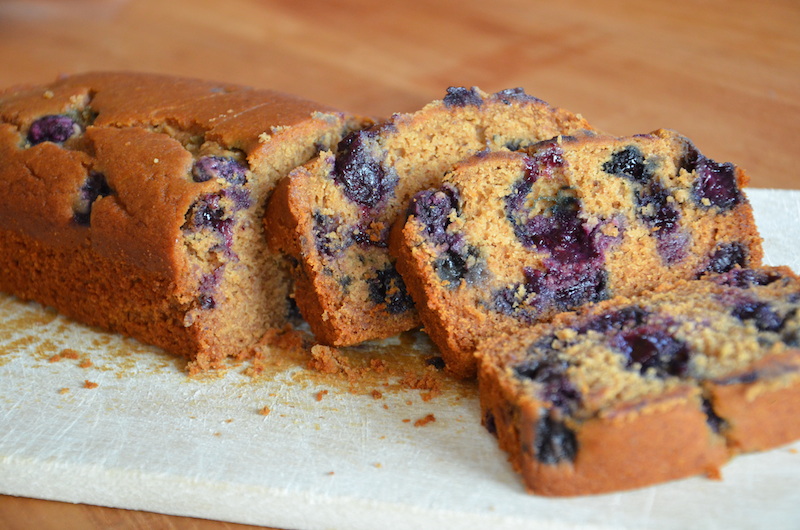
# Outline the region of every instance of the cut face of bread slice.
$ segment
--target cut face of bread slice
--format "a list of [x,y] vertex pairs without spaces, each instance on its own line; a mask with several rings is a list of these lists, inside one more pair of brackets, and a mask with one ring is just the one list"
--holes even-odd
[[292,262],[296,304],[319,340],[330,345],[347,345],[390,336],[419,325],[418,316],[413,303],[387,249],[390,227],[404,212],[411,197],[419,190],[438,185],[444,175],[457,162],[480,151],[519,149],[555,135],[576,133],[591,128],[585,120],[565,110],[554,108],[516,88],[488,95],[476,88],[451,88],[443,100],[434,101],[416,113],[395,115],[386,122],[353,134],[343,141],[337,154],[325,153],[280,183],[268,207],[265,223],[271,247],[287,254]]
[[763,253],[750,206],[742,190],[747,176],[732,164],[719,164],[701,155],[689,140],[671,131],[661,130],[649,134],[620,138],[596,134],[557,137],[516,152],[481,153],[461,163],[443,179],[442,186],[416,194],[404,225],[394,229],[390,250],[397,258],[397,266],[418,308],[425,329],[440,348],[450,371],[467,377],[476,373],[473,354],[478,342],[494,334],[510,333],[551,318],[557,313],[614,296],[635,294],[679,279],[693,278],[707,271],[723,272],[735,266],[758,266]]

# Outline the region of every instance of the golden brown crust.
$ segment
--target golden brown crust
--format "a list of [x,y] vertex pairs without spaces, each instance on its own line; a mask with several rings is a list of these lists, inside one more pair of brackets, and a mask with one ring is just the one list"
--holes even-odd
[[[0,95],[0,176],[9,206],[0,211],[4,250],[0,263],[9,280],[0,280],[0,289],[50,305],[82,321],[119,331],[193,359],[201,367],[213,367],[227,356],[241,354],[271,326],[280,325],[287,312],[288,278],[279,257],[266,248],[261,220],[266,199],[279,179],[319,151],[333,146],[361,121],[331,108],[285,94],[215,82],[127,72],[98,72],[65,77],[47,86],[9,89]],[[33,122],[46,115],[70,116],[80,129],[62,144],[46,141],[33,145],[26,138]],[[247,171],[244,183],[233,184],[218,177],[199,183],[192,176],[193,162],[211,156],[233,160]],[[96,174],[107,189],[94,200],[85,198],[88,177]],[[78,208],[86,209],[89,200],[92,218],[76,223]],[[34,259],[39,268],[51,271],[52,278],[28,267],[27,260]]]

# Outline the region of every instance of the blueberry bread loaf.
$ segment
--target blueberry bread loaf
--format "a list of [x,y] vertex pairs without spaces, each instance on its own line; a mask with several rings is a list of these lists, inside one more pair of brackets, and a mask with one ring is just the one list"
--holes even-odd
[[735,266],[758,266],[762,257],[761,242],[756,230],[751,208],[742,191],[747,176],[731,163],[717,163],[703,156],[687,139],[665,129],[650,134],[619,138],[595,134],[550,139],[518,152],[480,153],[459,165],[443,179],[443,186],[418,193],[410,204],[407,221],[393,230],[391,249],[429,335],[440,349],[450,370],[465,377],[475,374],[474,350],[479,341],[494,333],[510,333],[571,309],[617,295],[631,295],[674,280],[693,278],[707,271],[724,272]]
[[489,340],[479,348],[479,387],[484,426],[496,436],[530,492],[546,495],[578,495],[629,489],[697,474],[717,475],[719,466],[734,454],[780,446],[800,436],[800,280],[786,268],[738,269],[706,279],[679,282],[672,287],[632,298],[620,297],[557,316],[551,323],[534,326],[513,336]]
[[219,83],[135,73],[91,73],[63,78],[50,85],[5,90],[0,98],[0,179],[7,202],[0,212],[0,290],[53,307],[79,321],[117,331],[190,358],[199,369],[215,366],[226,356],[239,355],[270,327],[283,323],[288,309],[288,274],[281,258],[268,250],[261,221],[266,199],[278,180],[322,150],[329,150],[361,122],[339,111],[288,95]]
[[266,221],[271,247],[286,253],[293,264],[296,303],[319,341],[333,345],[350,345],[366,340],[387,337],[419,325],[413,303],[386,249],[390,226],[404,211],[411,196],[419,190],[439,184],[442,176],[459,160],[482,150],[517,149],[558,134],[569,134],[590,128],[585,120],[566,111],[552,107],[517,88],[488,95],[476,88],[450,88],[443,100],[433,102],[413,114],[396,114],[389,121],[352,134],[341,143],[338,156],[329,152],[292,174],[279,185],[268,206]]

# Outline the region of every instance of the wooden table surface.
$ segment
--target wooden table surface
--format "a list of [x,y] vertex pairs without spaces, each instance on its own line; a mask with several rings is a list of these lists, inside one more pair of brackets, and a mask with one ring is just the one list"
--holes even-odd
[[[444,95],[446,87],[454,85],[478,86],[489,92],[517,86],[553,104],[582,113],[595,127],[620,135],[646,132],[663,127],[675,129],[691,138],[705,154],[719,161],[732,161],[749,171],[752,186],[800,189],[800,4],[794,0],[599,1],[471,0],[330,0],[325,2],[262,0],[4,0],[0,5],[0,85],[51,81],[59,74],[93,70],[141,70],[215,79],[290,92],[352,111],[380,116],[412,111]],[[0,528],[249,528],[233,524],[0,495]]]

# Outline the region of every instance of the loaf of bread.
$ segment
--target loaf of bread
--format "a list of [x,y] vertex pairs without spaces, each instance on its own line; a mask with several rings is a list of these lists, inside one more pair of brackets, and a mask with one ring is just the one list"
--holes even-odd
[[734,269],[726,273],[659,288],[653,293],[630,298],[620,297],[557,316],[551,323],[533,326],[514,335],[490,339],[479,347],[479,387],[484,426],[495,435],[531,493],[560,496],[599,493],[629,489],[703,473],[717,477],[719,466],[734,454],[777,447],[800,437],[800,280],[788,268]]
[[751,267],[760,265],[762,251],[751,208],[742,190],[747,176],[731,163],[717,163],[703,156],[689,140],[671,131],[661,129],[650,134],[619,138],[600,134],[556,137],[516,152],[481,153],[461,163],[443,179],[443,186],[416,194],[409,208],[407,220],[393,229],[390,250],[397,258],[397,266],[419,310],[424,327],[441,351],[449,370],[461,376],[475,375],[474,350],[480,341],[494,334],[510,334],[585,303],[597,302],[616,295],[633,295],[676,280],[693,278],[707,271],[724,272],[735,266]]
[[361,120],[325,106],[280,93],[219,83],[139,73],[91,73],[61,78],[52,84],[9,89],[0,94],[0,178],[7,204],[0,211],[0,290],[53,307],[79,321],[122,333],[189,358],[199,370],[217,366],[225,357],[241,355],[271,327],[283,324],[289,310],[289,279],[282,259],[267,248],[262,221],[265,202],[278,180],[319,153],[334,148],[348,132],[362,125]]
[[585,120],[565,110],[554,108],[516,88],[488,95],[476,88],[451,87],[443,99],[431,103],[415,113],[394,115],[389,121],[355,133],[344,140],[337,155],[329,152],[294,172],[279,185],[268,206],[266,221],[271,248],[285,252],[293,264],[296,303],[319,341],[332,345],[349,345],[372,339],[384,338],[415,327],[420,323],[413,303],[386,247],[391,224],[402,215],[411,196],[419,190],[438,185],[443,175],[458,161],[480,151],[518,149],[558,134],[573,134],[591,127]]

